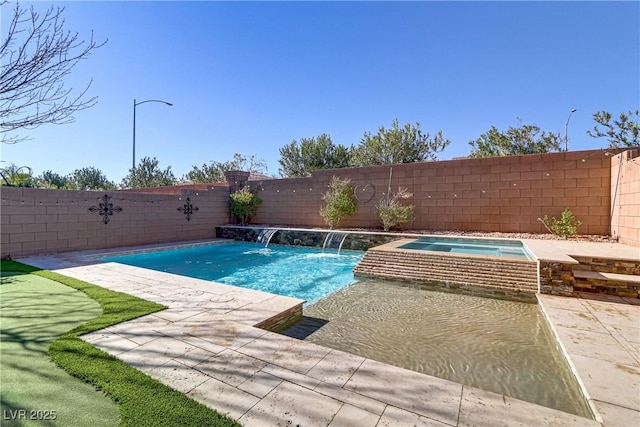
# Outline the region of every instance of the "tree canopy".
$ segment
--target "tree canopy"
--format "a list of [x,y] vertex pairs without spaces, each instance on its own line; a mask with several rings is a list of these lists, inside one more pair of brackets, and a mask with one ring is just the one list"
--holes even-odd
[[102,173],[103,172],[94,167],[85,167],[72,171],[66,178],[68,181],[67,188],[79,190],[110,190],[115,189],[115,183],[107,179],[106,175]]
[[330,169],[348,167],[350,157],[348,148],[341,144],[335,145],[332,141],[330,135],[323,133],[317,137],[303,138],[299,141],[294,140],[280,149],[280,174],[284,177],[302,177],[311,176],[314,170],[323,169]]
[[541,153],[545,153],[555,151],[560,151],[561,147],[561,140],[560,133],[550,133],[542,130],[536,125],[521,124],[519,127],[510,127],[505,131],[500,131],[494,125],[487,132],[483,134],[477,139],[469,142],[472,148],[470,156],[477,158]]
[[[64,80],[79,61],[88,57],[92,51],[104,45],[95,41],[92,34],[88,41],[80,39],[78,33],[70,32],[64,28],[63,8],[51,6],[42,14],[35,12],[34,8],[25,9],[16,1],[12,18],[6,29],[6,37],[0,45],[0,133],[2,133],[2,142],[9,143],[17,142],[20,138],[16,136],[8,137],[6,133],[20,129],[28,129],[37,127],[43,124],[62,124],[72,122],[74,113],[92,106],[97,102],[97,97],[86,97],[91,81],[82,89],[76,92],[71,88],[65,86]],[[0,0],[0,5],[4,9],[9,0]]]
[[209,164],[203,164],[200,168],[194,165],[190,171],[182,177],[182,181],[189,181],[195,183],[202,183],[225,182],[225,177],[224,172],[232,170],[241,170],[256,175],[261,175],[266,174],[267,170],[266,162],[262,159],[260,159],[253,155],[246,156],[240,153],[234,153],[233,159],[223,162],[219,162],[213,161]]
[[593,116],[596,124],[592,130],[587,131],[587,134],[594,138],[606,138],[609,143],[609,148],[635,147],[640,145],[640,140],[638,119],[640,111],[638,110],[620,113],[619,119],[613,119],[610,113],[604,110],[596,112]]
[[160,169],[159,165],[159,161],[155,158],[144,157],[136,167],[129,170],[129,174],[122,180],[122,186],[126,188],[142,188],[166,186],[174,185],[176,183],[176,179],[171,170],[171,166],[169,166],[164,170]]
[[70,180],[68,176],[63,176],[57,173],[50,170],[48,170],[36,177],[36,187],[41,188],[57,189],[61,189],[70,188],[71,184]]
[[31,168],[27,166],[18,166],[12,163],[1,169],[0,172],[2,179],[1,185],[20,187],[34,187],[34,180]]
[[400,127],[397,118],[392,123],[391,128],[387,129],[383,126],[379,128],[377,134],[365,133],[363,138],[357,147],[353,147],[351,151],[351,166],[365,166],[386,164],[418,162],[437,158],[437,153],[443,151],[451,142],[443,136],[442,131],[438,131],[432,138],[428,133],[423,134],[418,123],[414,125],[407,123],[404,127]]

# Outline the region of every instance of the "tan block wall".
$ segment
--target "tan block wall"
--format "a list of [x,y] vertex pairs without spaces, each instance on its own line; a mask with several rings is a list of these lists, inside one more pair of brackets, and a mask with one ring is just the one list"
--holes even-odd
[[[263,201],[252,223],[285,226],[326,227],[318,212],[333,175],[351,179],[358,199],[358,212],[338,227],[381,228],[375,204],[386,195],[390,169],[393,168],[392,193],[405,186],[414,196],[408,202],[415,205],[416,218],[409,228],[418,229],[518,232],[547,232],[537,218],[547,215],[557,217],[568,206],[582,223],[578,233],[603,235],[613,233],[624,243],[640,246],[640,171],[637,154],[631,150],[611,158],[603,149],[586,151],[480,159],[466,159],[319,171],[309,178],[281,179],[249,182]],[[106,225],[87,208],[97,205],[104,192],[90,192],[2,187],[2,222],[0,254],[5,257],[176,241],[215,237],[215,226],[229,223],[227,186],[216,184],[203,189],[199,186],[146,189],[144,193],[129,191],[108,191],[114,205],[122,207],[123,211],[114,214]],[[179,210],[187,195],[199,209],[189,222]]]
[[[84,250],[208,238],[215,238],[215,226],[228,221],[228,189],[224,187],[214,187],[207,191],[186,191],[179,195],[145,194],[120,191],[96,192],[3,187],[1,198],[1,217],[2,221],[0,253],[2,257]],[[110,196],[114,207],[122,207],[122,212],[114,212],[108,223],[104,224],[100,215],[89,211],[89,207],[98,206],[105,193]],[[193,206],[198,208],[189,221],[179,208],[184,206],[188,196]]]
[[[537,218],[545,215],[558,217],[567,206],[583,224],[579,230],[580,234],[609,234],[611,165],[610,159],[602,149],[585,151],[477,159],[464,159],[393,165],[392,192],[396,192],[399,187],[406,187],[414,196],[408,202],[415,205],[416,219],[409,228],[451,230],[517,232],[547,232]],[[263,201],[252,223],[261,224],[307,226],[326,226],[318,211],[324,203],[322,198],[333,175],[351,179],[358,199],[358,212],[343,222],[338,227],[381,228],[375,204],[387,194],[390,166],[378,166],[318,171],[308,178],[269,180],[251,183]]]
[[619,242],[634,246],[640,247],[640,149],[632,149],[611,157],[611,203],[612,207],[611,228],[610,235],[618,238]]

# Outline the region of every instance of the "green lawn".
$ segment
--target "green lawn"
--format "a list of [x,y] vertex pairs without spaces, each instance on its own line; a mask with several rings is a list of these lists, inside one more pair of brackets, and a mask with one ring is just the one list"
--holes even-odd
[[[95,426],[110,425],[133,426],[239,426],[237,422],[218,413],[157,381],[78,338],[79,335],[164,309],[161,305],[44,270],[40,270],[11,261],[1,261],[2,279],[0,290],[0,324],[2,333],[0,342],[2,425],[28,425]],[[26,417],[51,418],[54,410],[56,420],[24,421],[10,420],[22,416],[22,408]],[[75,377],[68,376],[62,369]],[[57,368],[50,360],[62,368]]]

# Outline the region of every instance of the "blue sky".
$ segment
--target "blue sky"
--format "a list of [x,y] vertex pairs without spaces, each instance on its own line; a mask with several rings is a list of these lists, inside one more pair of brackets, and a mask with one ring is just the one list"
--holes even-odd
[[[156,157],[163,169],[170,165],[177,178],[205,162],[230,160],[236,151],[266,160],[269,174],[278,174],[279,149],[293,140],[329,133],[336,144],[357,144],[367,130],[373,133],[397,118],[401,124],[420,122],[422,131],[433,134],[440,130],[453,142],[439,156],[440,160],[469,155],[469,143],[494,125],[504,130],[521,122],[563,135],[570,109],[577,108],[568,125],[569,150],[600,148],[608,144],[585,134],[594,125],[593,113],[603,109],[615,114],[640,108],[640,2],[120,2],[21,2],[41,10],[51,4],[65,7],[66,28],[87,39],[93,29],[95,39],[109,42],[77,66],[66,84],[79,90],[93,77],[89,93],[100,97],[96,107],[77,113],[73,124],[44,126],[18,133],[31,139],[2,147],[2,162],[32,167],[35,176],[49,169],[64,175],[80,167],[95,166],[119,184],[132,164],[133,100],[159,99],[174,103],[174,107],[150,102],[136,107],[136,158]],[[2,9],[2,29],[6,28],[11,9]]]

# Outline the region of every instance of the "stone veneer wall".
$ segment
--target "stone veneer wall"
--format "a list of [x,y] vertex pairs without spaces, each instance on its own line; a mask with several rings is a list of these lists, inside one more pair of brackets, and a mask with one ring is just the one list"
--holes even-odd
[[602,277],[576,277],[576,271],[590,271],[602,273],[612,273],[622,275],[640,276],[640,260],[626,260],[610,258],[579,256],[572,256],[577,263],[565,263],[540,260],[540,293],[567,296],[572,296],[574,292],[581,291],[636,298],[640,298],[640,284],[629,280],[613,280]]
[[[320,230],[309,230],[281,228],[274,234],[269,243],[294,246],[322,247],[327,235],[333,231]],[[364,251],[376,246],[396,240],[403,236],[400,234],[380,234],[339,231],[334,231],[336,233],[347,233],[347,234],[341,249]],[[216,237],[248,242],[257,242],[259,236],[265,227],[221,226],[216,227]],[[273,229],[274,227],[267,227]]]
[[536,261],[484,256],[414,250],[405,250],[397,247],[400,242],[368,250],[361,261],[354,269],[354,274],[359,277],[409,282],[418,285],[425,285],[429,288],[444,290],[449,289],[468,294],[498,298],[518,299],[532,302],[538,290],[538,276]]
[[[185,190],[178,194],[144,194],[127,191],[77,191],[3,187],[1,198],[1,218],[2,222],[0,251],[2,257],[16,257],[35,254],[75,251],[200,239],[215,237],[214,225],[228,222],[228,189],[224,187],[201,191]],[[111,197],[108,201],[112,206],[112,215],[108,215],[109,220],[105,225],[102,214],[89,210],[92,206],[99,210],[104,195]],[[188,197],[193,211],[188,221],[184,210],[187,202]]]
[[572,271],[573,264],[547,261],[541,260],[539,268],[540,273],[540,293],[547,294],[565,296],[573,296],[573,285],[575,281]]
[[611,236],[617,237],[620,243],[640,247],[640,149],[632,149],[611,157]]

